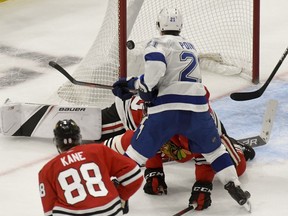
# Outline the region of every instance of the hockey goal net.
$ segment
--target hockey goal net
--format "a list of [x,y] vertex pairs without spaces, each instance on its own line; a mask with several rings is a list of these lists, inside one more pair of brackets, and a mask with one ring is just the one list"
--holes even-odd
[[[190,40],[201,54],[201,64],[204,69],[219,72],[225,74],[238,74],[249,79],[254,83],[258,83],[259,79],[259,32],[260,0],[109,0],[104,20],[94,43],[73,74],[74,78],[80,81],[111,85],[121,76],[122,77],[142,74],[143,58],[142,54],[146,43],[153,37],[159,35],[155,24],[159,11],[164,7],[171,7],[178,8],[183,15],[183,28],[181,35]],[[115,100],[111,90],[73,85],[69,81],[60,87],[57,93],[61,98],[70,103],[88,105],[93,105],[101,107],[109,106]],[[132,49],[126,49],[126,40],[133,40],[136,46]]]

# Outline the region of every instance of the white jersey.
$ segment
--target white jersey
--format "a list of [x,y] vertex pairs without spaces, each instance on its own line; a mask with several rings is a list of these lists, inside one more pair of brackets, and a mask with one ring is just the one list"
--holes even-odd
[[182,37],[180,36],[165,35],[152,39],[148,44],[144,52],[145,64],[144,81],[150,91],[155,85],[159,91],[158,95],[153,104],[148,110],[148,114],[156,113],[168,110],[187,110],[197,112],[204,112],[208,110],[207,100],[205,97],[206,92],[204,87],[201,82],[201,73],[198,58],[198,54],[193,45]]

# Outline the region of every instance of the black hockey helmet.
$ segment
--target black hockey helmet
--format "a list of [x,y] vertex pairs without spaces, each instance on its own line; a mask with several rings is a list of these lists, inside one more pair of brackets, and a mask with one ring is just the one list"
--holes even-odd
[[80,133],[80,129],[76,123],[71,119],[70,120],[66,119],[64,120],[62,120],[58,121],[54,129],[54,142],[56,145],[57,149],[59,153],[66,151],[75,146],[81,144],[82,138]]

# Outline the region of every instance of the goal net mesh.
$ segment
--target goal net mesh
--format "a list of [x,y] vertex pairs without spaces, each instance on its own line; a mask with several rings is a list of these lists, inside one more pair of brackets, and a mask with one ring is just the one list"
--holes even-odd
[[[127,49],[127,76],[135,76],[143,73],[143,50],[147,42],[153,37],[159,35],[156,26],[157,15],[163,7],[171,7],[178,8],[183,15],[183,27],[181,35],[191,41],[201,55],[201,66],[209,71],[226,74],[238,74],[249,79],[252,79],[253,64],[252,60],[253,50],[253,0],[127,0],[127,40],[133,40],[135,44],[135,48],[131,50]],[[119,67],[121,63],[119,60],[119,17],[120,17],[118,0],[109,0],[105,17],[94,43],[72,75],[76,80],[107,85],[112,85],[119,78]],[[97,106],[102,108],[111,105],[114,101],[114,96],[110,90],[83,86],[79,86],[66,82],[59,89],[57,93],[61,98],[70,103]]]

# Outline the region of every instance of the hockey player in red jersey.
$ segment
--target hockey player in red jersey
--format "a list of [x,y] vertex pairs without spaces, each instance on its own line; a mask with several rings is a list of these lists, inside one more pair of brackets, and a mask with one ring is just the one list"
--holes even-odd
[[[59,215],[120,215],[128,213],[128,200],[139,188],[143,182],[143,178],[139,166],[132,160],[124,156],[117,153],[106,146],[97,144],[81,145],[81,138],[80,129],[73,120],[64,120],[58,122],[54,130],[54,141],[60,154],[46,164],[39,172],[39,188],[44,212],[46,216]],[[117,179],[117,187],[111,179],[113,177]]]

